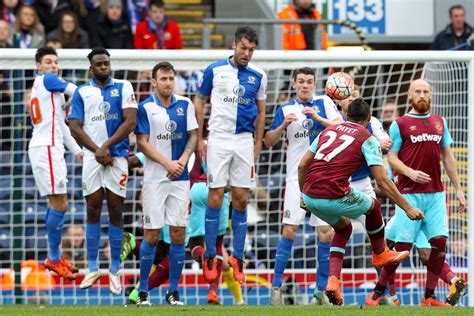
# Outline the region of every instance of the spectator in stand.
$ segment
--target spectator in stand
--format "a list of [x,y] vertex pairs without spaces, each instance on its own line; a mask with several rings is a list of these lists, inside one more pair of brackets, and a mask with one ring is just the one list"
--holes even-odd
[[469,50],[469,44],[466,45],[469,37],[473,31],[472,27],[466,23],[465,16],[465,8],[461,5],[455,5],[450,8],[449,12],[450,18],[451,23],[442,31],[437,35],[433,44],[433,50]]
[[0,20],[3,20],[7,22],[10,27],[14,27],[14,26],[16,19],[16,15],[18,10],[21,5],[18,0],[2,0],[0,4]]
[[16,18],[15,25],[15,31],[12,35],[11,43],[14,48],[38,48],[42,47],[45,43],[45,39],[44,28],[39,19],[34,7],[27,5],[23,5],[19,10]]
[[147,16],[148,2],[150,1],[146,0],[127,0],[126,3],[126,16],[128,17],[129,21],[133,34],[135,33],[137,25]]
[[202,79],[203,75],[202,71],[196,70],[198,71],[179,71],[175,78],[175,85],[174,92],[179,95],[190,97],[195,95],[199,87],[199,83]]
[[70,261],[74,261],[76,268],[86,268],[86,262],[85,239],[85,230],[83,225],[77,224],[73,224],[66,229],[65,235],[62,241],[62,245],[63,255]]
[[138,49],[181,49],[182,47],[180,31],[178,25],[167,18],[163,0],[150,0],[149,8],[147,17],[137,25],[134,41],[134,47]]
[[395,105],[395,100],[391,98],[390,98],[385,101],[385,102],[382,108],[381,115],[378,116],[382,118],[382,120],[381,118],[383,128],[387,131],[390,127],[391,123],[396,119],[398,118],[397,107],[396,103]]
[[100,47],[116,49],[133,49],[133,36],[132,31],[127,19],[123,17],[123,5],[121,0],[108,0],[106,6],[106,15],[103,16],[97,27],[91,35],[91,46],[96,47]]
[[78,19],[75,13],[71,11],[64,11],[60,16],[58,25],[56,29],[48,34],[47,39],[57,39],[61,44],[61,48],[75,48],[80,49],[89,48],[89,38],[86,32],[81,28],[79,24]]
[[46,34],[55,30],[59,23],[59,19],[64,11],[71,11],[75,12],[82,17],[84,17],[88,14],[83,0],[53,0],[55,1],[47,0],[35,0],[31,2],[38,13],[41,22],[44,26]]
[[1,20],[0,21],[0,48],[12,48],[11,44],[9,42],[10,36],[10,32],[11,34],[10,28],[7,21]]
[[[317,25],[309,24],[283,24],[283,36],[282,41],[284,50],[314,50],[319,46],[315,42],[315,32]],[[321,14],[315,7],[312,0],[293,0],[288,6],[278,13],[278,18],[281,20],[294,20],[298,19],[319,20],[321,19]],[[324,25],[319,25],[322,32],[322,49],[327,49],[327,33],[324,29]]]

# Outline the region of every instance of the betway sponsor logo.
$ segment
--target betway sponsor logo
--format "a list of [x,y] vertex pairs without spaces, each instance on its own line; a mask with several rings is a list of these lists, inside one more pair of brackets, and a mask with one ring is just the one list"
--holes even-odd
[[226,95],[223,99],[224,102],[235,103],[244,104],[242,105],[247,105],[247,106],[251,104],[251,100],[250,98],[246,98],[235,96],[231,97],[227,96]]
[[318,130],[316,131],[307,131],[295,133],[294,137],[297,138],[304,138],[316,136],[321,132]]
[[428,141],[433,141],[439,144],[441,142],[442,136],[440,135],[434,134],[422,133],[422,134],[417,136],[411,135],[410,134],[410,138],[413,144],[414,143]]
[[96,121],[113,120],[118,120],[119,118],[119,117],[118,113],[111,114],[105,113],[107,114],[102,114],[95,116],[94,115],[91,119],[91,121],[96,122]]
[[169,133],[165,134],[158,134],[157,137],[158,140],[178,140],[183,138],[183,134],[181,133]]

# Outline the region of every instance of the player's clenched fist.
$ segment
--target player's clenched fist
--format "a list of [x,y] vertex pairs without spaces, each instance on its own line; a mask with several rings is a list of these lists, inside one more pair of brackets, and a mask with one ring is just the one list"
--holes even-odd
[[416,208],[411,208],[407,210],[406,209],[406,213],[408,217],[412,220],[420,220],[424,219],[424,214],[420,209]]

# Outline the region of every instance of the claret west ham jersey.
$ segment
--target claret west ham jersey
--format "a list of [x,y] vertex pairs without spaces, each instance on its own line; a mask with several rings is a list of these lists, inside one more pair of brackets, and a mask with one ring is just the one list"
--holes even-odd
[[444,190],[441,180],[441,168],[440,164],[441,156],[441,148],[449,147],[453,141],[449,132],[446,121],[442,116],[429,114],[427,115],[419,115],[407,114],[395,120],[390,129],[390,137],[394,143],[389,151],[398,153],[398,157],[404,164],[413,169],[425,172],[431,176],[431,181],[426,184],[417,183],[408,178],[393,171],[395,182],[398,188],[401,193],[421,193],[440,192]]
[[378,140],[365,128],[361,125],[350,122],[349,122],[326,128],[311,145],[310,150],[315,153],[314,159],[310,166],[306,176],[303,191],[307,195],[315,198],[332,199],[342,198],[350,192],[350,188],[349,179],[354,172],[360,169],[361,165],[366,161],[368,166],[377,165],[383,166],[381,150]]

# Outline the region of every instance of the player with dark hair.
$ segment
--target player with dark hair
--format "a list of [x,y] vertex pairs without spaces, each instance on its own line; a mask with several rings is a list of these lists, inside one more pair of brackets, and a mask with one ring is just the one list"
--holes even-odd
[[150,272],[155,257],[156,245],[160,237],[160,232],[165,224],[169,225],[169,231],[171,244],[169,250],[169,277],[170,281],[166,299],[170,305],[184,305],[179,296],[178,285],[184,264],[186,228],[189,216],[188,212],[190,188],[190,181],[187,165],[189,158],[196,149],[197,141],[197,125],[194,106],[190,99],[173,93],[175,73],[173,66],[167,62],[161,62],[153,68],[151,83],[155,93],[139,105],[138,114],[138,124],[135,130],[138,148],[145,155],[143,197],[143,214],[144,238],[140,247],[140,278],[138,306],[150,306],[148,282]]
[[58,77],[59,67],[57,52],[51,47],[43,47],[36,51],[35,58],[38,74],[36,75],[31,94],[29,109],[33,126],[33,134],[28,146],[28,155],[32,166],[32,170],[37,188],[42,196],[48,195],[48,207],[45,221],[48,237],[49,253],[43,265],[48,269],[54,271],[62,277],[69,279],[75,279],[73,273],[78,271],[61,253],[60,247],[62,238],[64,216],[68,206],[66,185],[67,181],[67,169],[64,157],[64,144],[73,153],[77,160],[82,161],[83,154],[81,149],[71,135],[70,131],[65,122],[67,111],[64,94],[72,96],[77,86]]
[[335,231],[330,250],[330,277],[326,290],[326,294],[333,305],[342,305],[343,301],[340,276],[346,245],[352,234],[352,225],[350,219],[356,219],[365,213],[366,217],[366,227],[373,251],[372,261],[375,267],[381,267],[387,264],[400,262],[409,255],[408,251],[396,252],[389,250],[386,246],[384,236],[384,226],[380,202],[357,190],[350,187],[349,179],[362,165],[366,161],[370,168],[372,174],[381,190],[407,213],[410,219],[423,219],[423,214],[420,210],[413,207],[403,198],[393,183],[387,176],[383,163],[380,146],[377,140],[367,129],[370,118],[370,106],[361,99],[355,99],[349,106],[347,114],[347,122],[326,128],[314,141],[300,163],[298,169],[298,177],[300,189],[302,193],[301,205],[332,226]]
[[[272,282],[271,305],[283,305],[281,290],[283,274],[293,247],[293,243],[297,235],[298,227],[304,220],[307,211],[300,208],[300,192],[298,184],[298,164],[306,152],[308,147],[325,127],[342,123],[342,118],[333,101],[327,96],[313,96],[316,88],[316,80],[314,68],[304,67],[295,70],[293,74],[292,86],[296,92],[296,99],[281,105],[277,110],[274,119],[265,136],[265,145],[269,147],[277,144],[283,134],[286,133],[287,149],[286,159],[287,171],[284,200],[283,229],[276,251],[275,260],[274,277]],[[317,287],[319,291],[325,291],[329,272],[329,254],[330,242],[334,233],[332,228],[326,223],[314,215],[312,215],[313,226],[315,227],[318,235],[318,254]],[[319,302],[327,301],[321,294]]]
[[[223,200],[225,186],[231,184],[232,208],[233,253],[228,262],[233,266],[235,279],[241,283],[245,281],[243,251],[247,230],[247,209],[249,189],[255,186],[255,161],[259,156],[262,144],[265,121],[265,108],[267,76],[263,70],[250,63],[254,51],[258,43],[258,36],[255,30],[247,26],[242,26],[237,28],[232,44],[234,55],[225,60],[214,63],[206,68],[201,85],[195,99],[196,112],[199,128],[198,134],[199,140],[199,156],[206,157],[208,169],[207,171],[209,192],[205,223],[205,237],[206,249],[204,263],[204,276],[209,283],[217,279],[218,275],[217,271],[216,244],[219,222],[219,215]],[[203,137],[204,121],[203,110],[209,96],[212,108],[209,124],[209,135],[206,154]]]
[[80,288],[85,289],[91,287],[101,276],[97,263],[98,251],[101,232],[100,216],[104,197],[106,197],[109,216],[109,225],[108,230],[111,253],[111,262],[109,270],[109,290],[116,295],[120,294],[121,288],[119,273],[119,263],[123,233],[123,212],[128,176],[128,166],[127,161],[129,145],[128,135],[132,132],[135,127],[137,118],[137,105],[131,83],[126,80],[112,79],[109,52],[103,48],[94,48],[88,56],[92,78],[89,82],[80,86],[74,94],[72,102],[72,110],[69,116],[71,131],[76,140],[85,147],[85,153],[82,177],[83,193],[86,199],[87,209],[86,241],[88,268],[89,272],[80,284]]

